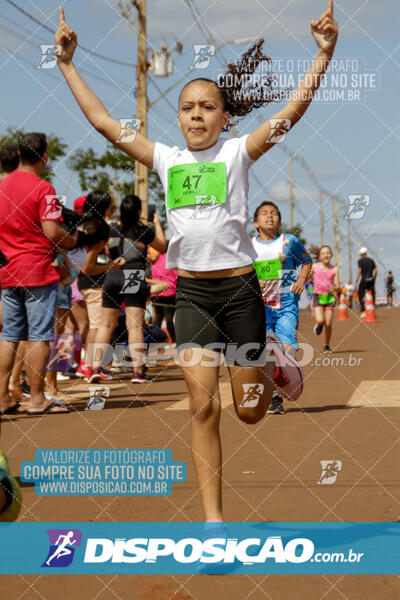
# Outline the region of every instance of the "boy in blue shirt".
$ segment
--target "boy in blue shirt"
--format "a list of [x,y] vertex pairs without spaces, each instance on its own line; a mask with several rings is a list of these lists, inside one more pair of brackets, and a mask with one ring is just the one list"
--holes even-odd
[[[298,301],[311,270],[312,260],[301,241],[292,234],[278,234],[281,226],[281,214],[277,206],[272,202],[264,201],[257,208],[254,214],[254,225],[259,234],[251,239],[258,256],[254,264],[263,294],[266,312],[267,331],[272,331],[277,336],[287,352],[294,358],[299,347],[296,337],[296,333],[298,326]],[[280,414],[284,412],[283,399],[276,388],[268,412],[274,414]],[[297,272],[301,265],[300,275]]]

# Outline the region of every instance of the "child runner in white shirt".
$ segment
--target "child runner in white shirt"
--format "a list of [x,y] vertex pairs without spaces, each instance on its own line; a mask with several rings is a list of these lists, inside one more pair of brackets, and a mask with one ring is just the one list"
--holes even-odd
[[[106,108],[82,79],[72,61],[78,38],[65,21],[63,10],[60,6],[60,21],[54,42],[62,48],[57,58],[60,69],[83,112],[92,125],[104,136],[133,158],[159,174],[166,193],[167,216],[172,235],[167,254],[167,268],[178,268],[176,307],[176,336],[183,373],[190,393],[191,433],[192,452],[206,521],[223,521],[221,490],[222,457],[219,424],[221,411],[218,390],[218,365],[210,348],[224,348],[231,378],[235,410],[240,419],[248,424],[257,423],[264,415],[272,398],[274,365],[263,358],[265,343],[265,311],[256,274],[252,265],[256,254],[246,232],[247,218],[248,171],[252,164],[274,146],[273,121],[267,120],[249,135],[234,139],[220,139],[221,131],[229,129],[231,116],[244,116],[255,108],[265,105],[277,97],[271,82],[263,87],[254,83],[261,96],[249,95],[245,86],[248,78],[262,62],[270,60],[261,52],[262,40],[246,52],[237,64],[228,65],[228,72],[218,78],[218,83],[203,79],[193,80],[184,86],[179,97],[178,122],[187,148],[169,147],[149,140],[139,132],[123,141],[120,122],[110,116]],[[305,77],[291,96],[286,106],[273,116],[292,127],[303,116],[320,84],[332,57],[339,29],[333,17],[333,0],[328,0],[328,7],[318,20],[311,21],[311,31],[318,47],[317,55]]]
[[[294,357],[299,347],[296,338],[296,332],[298,325],[298,301],[311,270],[312,260],[299,239],[291,234],[278,233],[281,226],[281,214],[277,206],[273,202],[265,201],[258,206],[254,214],[254,225],[259,234],[252,238],[253,246],[257,253],[257,257],[254,265],[262,288],[266,314],[266,330],[274,332],[284,346],[288,353]],[[282,414],[284,410],[282,397],[278,389],[274,389],[272,402],[268,409],[270,414]],[[298,385],[301,389],[296,390],[296,396],[302,390],[302,376],[300,367],[298,367],[300,379]],[[279,379],[274,382],[279,386]],[[300,274],[297,272],[301,264]]]

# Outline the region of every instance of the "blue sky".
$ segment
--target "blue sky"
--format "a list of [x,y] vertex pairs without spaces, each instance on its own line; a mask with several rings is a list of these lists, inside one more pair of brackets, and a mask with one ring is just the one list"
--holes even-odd
[[[365,243],[378,263],[381,274],[390,267],[400,276],[400,255],[397,241],[400,231],[400,221],[398,196],[400,131],[398,113],[400,49],[398,42],[399,17],[395,2],[374,3],[363,0],[335,1],[335,14],[340,30],[335,56],[337,72],[347,75],[341,88],[348,99],[353,77],[364,78],[371,89],[360,89],[360,99],[352,101],[321,101],[313,103],[302,120],[287,136],[285,142],[289,149],[303,158],[323,187],[341,197],[346,206],[348,194],[368,194],[370,203],[363,217],[352,221],[353,278],[355,274],[358,248]],[[265,38],[264,52],[275,60],[276,70],[286,74],[290,64],[312,59],[317,49],[309,29],[310,20],[319,16],[327,4],[316,0],[281,1],[197,0],[194,5],[203,18],[197,24],[185,0],[148,0],[148,45],[157,51],[165,38],[171,50],[178,39],[183,45],[182,55],[172,52],[176,68],[169,78],[149,78],[148,94],[151,101],[159,95],[155,85],[164,90],[189,71],[194,57],[193,44],[206,44],[210,34],[218,45],[240,38]],[[36,68],[40,61],[40,44],[53,44],[53,36],[4,0],[0,7],[0,75],[2,84],[0,126],[2,133],[8,125],[56,134],[66,142],[70,153],[90,147],[100,152],[106,142],[86,122],[57,68],[43,71]],[[116,0],[65,0],[63,4],[68,22],[77,33],[80,44],[102,55],[134,64],[136,60],[137,35],[135,22],[130,26],[119,14]],[[75,61],[82,75],[117,119],[135,116],[135,101],[133,91],[135,67],[119,66],[77,49]],[[279,202],[285,222],[289,221],[288,183],[289,165],[287,153],[278,144],[251,169],[260,183],[251,174],[249,208],[251,212],[263,199],[272,198]],[[303,224],[307,242],[319,244],[319,192],[310,177],[295,160],[294,165],[295,202],[295,221]],[[151,108],[149,114],[149,138],[171,145],[183,145],[183,139],[175,123],[179,86]],[[15,0],[18,5],[49,28],[56,29],[58,20],[58,3],[48,0]],[[237,60],[248,45],[225,44],[212,59],[208,68],[189,72],[188,79],[198,76],[215,77],[223,70],[220,62]],[[64,160],[56,165],[55,185],[57,193],[66,193],[70,204],[81,192],[77,178],[71,175]],[[253,112],[238,124],[237,133],[243,135],[258,126],[261,120],[272,117],[280,105],[271,105]],[[347,227],[343,207],[341,219],[343,277],[348,278]],[[331,201],[327,197],[324,202],[325,224],[325,241],[332,244]],[[332,71],[326,76],[329,88],[332,81]],[[303,70],[294,68],[296,77]]]

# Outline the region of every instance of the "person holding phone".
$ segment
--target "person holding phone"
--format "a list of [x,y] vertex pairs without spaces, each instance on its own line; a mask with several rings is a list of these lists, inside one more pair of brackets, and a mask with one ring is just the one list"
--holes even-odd
[[125,308],[128,339],[133,366],[132,383],[144,383],[152,380],[143,371],[143,356],[144,348],[143,325],[146,302],[150,292],[149,282],[153,281],[145,276],[147,249],[149,245],[162,253],[166,247],[165,237],[157,212],[153,216],[154,225],[144,223],[141,218],[141,200],[135,195],[127,195],[122,200],[120,210],[120,227],[112,227],[109,248],[111,259],[124,261],[119,269],[108,272],[105,277],[102,295],[102,309],[99,328],[96,335],[95,346],[95,360],[87,378],[89,382],[101,381],[107,376],[102,365],[106,349],[110,342],[112,334],[118,324],[118,317],[123,303]]

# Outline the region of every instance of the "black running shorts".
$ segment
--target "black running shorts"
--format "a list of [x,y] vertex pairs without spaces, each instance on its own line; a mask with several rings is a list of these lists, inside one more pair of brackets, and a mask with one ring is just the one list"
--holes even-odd
[[228,278],[196,278],[178,277],[176,296],[176,319],[175,323],[178,352],[184,347],[198,346],[224,352],[227,364],[247,364],[246,360],[259,361],[265,347],[266,333],[266,325],[265,308],[255,271],[247,274]]
[[120,309],[122,302],[128,307],[136,307],[145,308],[148,295],[149,295],[150,286],[144,281],[144,270],[138,269],[118,269],[107,272],[104,280],[102,298],[102,306],[108,308]]

